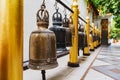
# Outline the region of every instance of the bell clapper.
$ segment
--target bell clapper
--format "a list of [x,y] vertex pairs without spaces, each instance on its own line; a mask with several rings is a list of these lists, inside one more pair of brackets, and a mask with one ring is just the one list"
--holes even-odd
[[46,79],[45,72],[46,74],[45,70],[41,70],[42,78],[42,80],[46,80]]

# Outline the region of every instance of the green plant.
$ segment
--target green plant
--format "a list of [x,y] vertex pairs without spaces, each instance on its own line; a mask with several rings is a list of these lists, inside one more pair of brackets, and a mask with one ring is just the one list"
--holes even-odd
[[118,15],[117,15],[113,18],[115,22],[115,26],[116,28],[120,28],[120,14]]
[[120,28],[118,28],[112,27],[110,33],[110,38],[113,39],[120,39]]

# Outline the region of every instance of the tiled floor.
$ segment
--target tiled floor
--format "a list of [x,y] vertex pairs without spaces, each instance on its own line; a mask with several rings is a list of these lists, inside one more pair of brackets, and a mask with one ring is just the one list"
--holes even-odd
[[100,51],[98,56],[97,57],[95,61],[88,72],[85,78],[83,79],[86,80],[120,80],[120,43],[115,44],[117,43],[113,44],[111,44],[111,45],[107,47],[105,46],[102,47],[101,51]]
[[104,65],[100,66],[96,66],[92,67],[93,69],[106,75],[114,79],[115,80],[120,80],[120,67],[115,65]]
[[[67,55],[63,57],[58,58],[58,60],[59,66],[56,68],[48,70],[46,70],[46,76],[47,80],[120,80],[120,44],[112,44],[109,46],[102,46],[96,49],[95,50],[94,52],[90,52],[91,54],[91,55],[87,57],[82,55],[82,51],[80,51],[80,56],[78,57],[79,61],[80,67],[72,68],[73,67],[68,67],[67,64],[69,60],[69,55]],[[25,71],[24,70],[23,80],[42,80],[41,71],[34,70],[29,69]]]

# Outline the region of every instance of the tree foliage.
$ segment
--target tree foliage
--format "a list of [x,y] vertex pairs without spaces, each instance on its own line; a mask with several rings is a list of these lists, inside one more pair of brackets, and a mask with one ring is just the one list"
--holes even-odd
[[116,28],[120,28],[120,0],[92,0],[93,3],[96,8],[102,11],[102,14],[111,13],[114,15],[114,18],[113,18],[115,22],[115,26]]
[[120,15],[120,9],[119,11],[120,7],[120,0],[92,0],[92,1],[97,9],[101,9],[102,11],[102,13],[113,13],[113,15],[117,15],[119,13]]
[[112,27],[110,31],[110,38],[116,39],[120,39],[120,28],[118,28]]

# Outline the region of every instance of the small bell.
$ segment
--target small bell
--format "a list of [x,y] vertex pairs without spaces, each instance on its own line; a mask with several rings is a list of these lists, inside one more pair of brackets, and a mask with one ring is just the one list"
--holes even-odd
[[84,31],[83,32],[84,28],[82,28],[82,26],[79,22],[78,33],[78,47],[79,49],[83,49],[84,48],[84,44],[85,44],[84,42],[85,38],[84,40],[85,36]]
[[38,30],[32,32],[30,36],[29,45],[29,68],[37,70],[45,70],[54,68],[58,66],[56,52],[56,38],[54,32],[51,31],[47,29],[49,24],[49,15],[47,10],[45,9],[45,5],[42,5],[40,10],[38,10],[37,15],[37,22]]
[[87,36],[84,32],[84,29],[83,24],[82,26],[79,22],[78,32],[79,30],[78,35],[78,48],[83,50],[85,46],[86,47],[88,45],[87,40]]
[[66,14],[65,13],[65,18],[63,20],[63,26],[66,30],[66,45],[67,47],[72,46],[72,32],[70,28],[69,27],[69,19],[68,19]]

